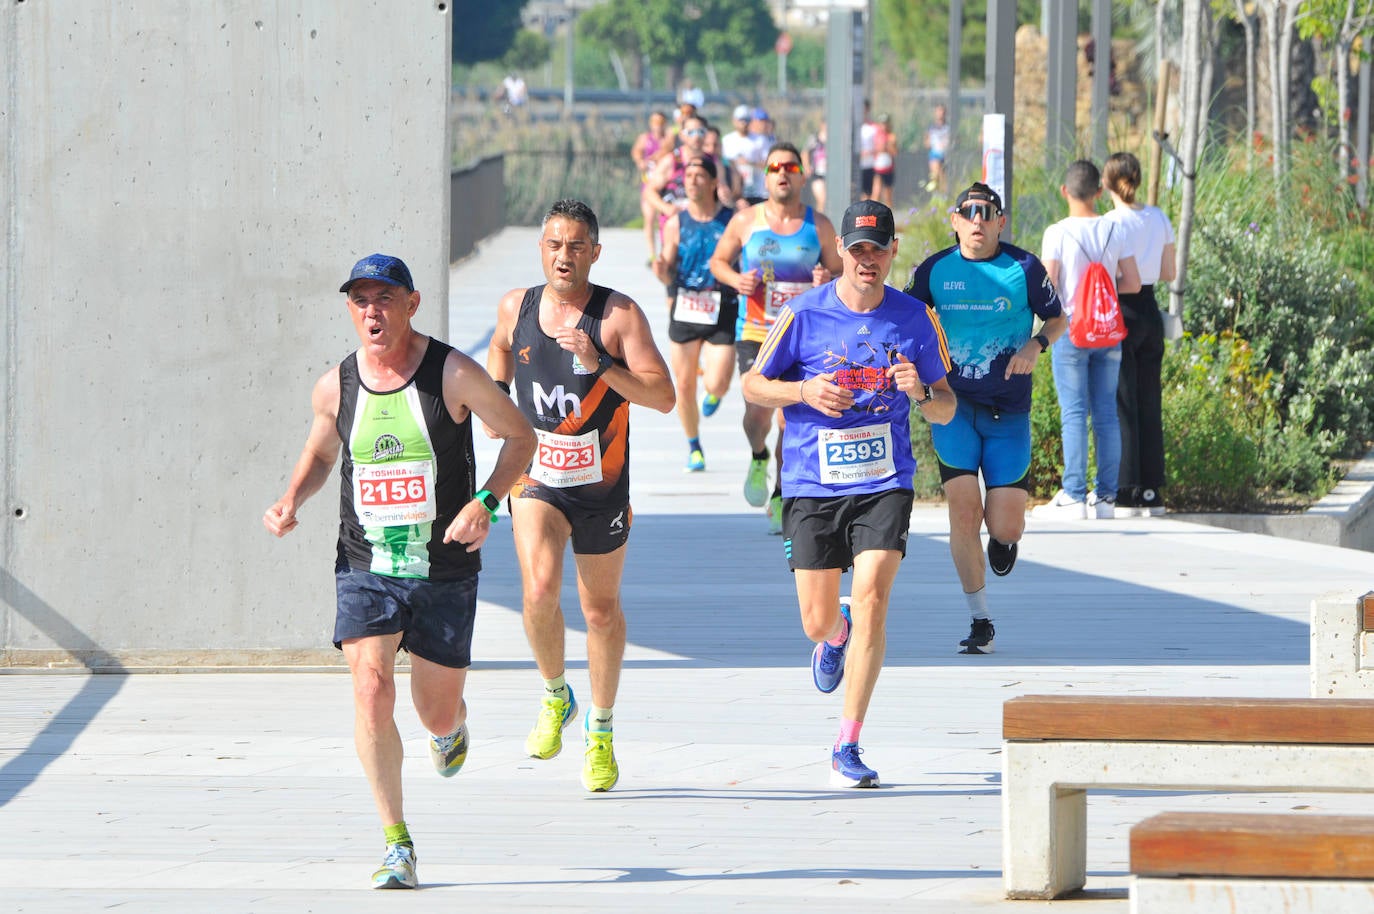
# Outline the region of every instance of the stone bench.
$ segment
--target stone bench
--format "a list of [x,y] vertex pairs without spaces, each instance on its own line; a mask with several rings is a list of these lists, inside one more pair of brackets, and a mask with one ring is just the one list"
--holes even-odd
[[1231,814],[1170,812],[1151,817],[1133,827],[1130,832],[1131,914],[1201,914],[1222,911],[1298,914],[1374,914],[1374,816],[1310,816],[1294,814]]
[[1374,700],[1340,699],[1155,698],[1142,696],[1022,696],[1004,702],[1003,739],[1003,880],[1007,898],[1056,898],[1084,887],[1086,872],[1086,796],[1089,789],[1305,792],[1374,792]]
[[1353,593],[1331,593],[1314,600],[1311,607],[1310,660],[1311,691],[1312,697],[1374,697],[1374,592],[1358,596]]

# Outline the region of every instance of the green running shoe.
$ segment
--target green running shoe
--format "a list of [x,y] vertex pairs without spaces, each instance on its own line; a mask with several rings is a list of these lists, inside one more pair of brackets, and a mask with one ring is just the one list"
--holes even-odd
[[585,750],[582,782],[587,791],[598,792],[609,791],[618,782],[619,771],[613,750],[613,733],[608,731],[584,731]]
[[765,457],[760,459],[751,459],[744,486],[744,497],[749,504],[754,507],[763,507],[768,497],[768,459]]
[[783,530],[783,513],[782,500],[781,496],[774,496],[770,501],[767,508],[768,532],[771,535],[781,535]]
[[566,728],[577,713],[578,707],[571,687],[569,685],[567,702],[549,695],[544,698],[537,723],[527,738],[525,745],[526,751],[533,758],[550,759],[558,755],[562,748],[562,731]]

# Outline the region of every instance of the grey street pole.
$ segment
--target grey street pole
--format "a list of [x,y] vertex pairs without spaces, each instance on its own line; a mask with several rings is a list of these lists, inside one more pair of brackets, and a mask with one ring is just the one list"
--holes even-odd
[[574,49],[575,9],[573,5],[573,0],[567,0],[567,9],[568,13],[565,52],[564,112],[566,118],[571,118],[574,101]]

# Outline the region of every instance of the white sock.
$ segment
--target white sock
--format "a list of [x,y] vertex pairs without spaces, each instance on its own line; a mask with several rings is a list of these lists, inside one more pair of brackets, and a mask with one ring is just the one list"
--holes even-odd
[[612,732],[613,708],[598,708],[594,706],[589,711],[586,718],[586,730],[597,732]]
[[987,609],[986,592],[986,588],[984,587],[974,592],[964,594],[970,610],[973,620],[986,620],[990,618]]

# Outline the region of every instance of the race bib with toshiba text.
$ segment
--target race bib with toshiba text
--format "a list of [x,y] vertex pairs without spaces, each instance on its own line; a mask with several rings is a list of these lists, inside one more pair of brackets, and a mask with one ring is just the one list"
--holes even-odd
[[789,301],[812,287],[812,283],[785,282],[776,281],[766,284],[765,301],[765,314],[767,321],[771,322],[775,320],[782,307]]
[[593,429],[579,436],[560,435],[535,429],[539,445],[529,474],[535,481],[552,487],[563,488],[600,482],[602,478],[601,456],[598,430]]
[[887,423],[843,429],[821,429],[818,435],[819,481],[827,485],[855,483],[883,479],[896,473],[892,449],[891,428]]
[[434,487],[434,465],[429,461],[401,461],[382,464],[353,464],[353,503],[359,523],[365,526],[403,526],[432,522],[437,515]]
[[718,322],[720,310],[721,294],[719,290],[692,290],[680,289],[677,294],[674,315],[675,320],[688,323],[713,326]]

